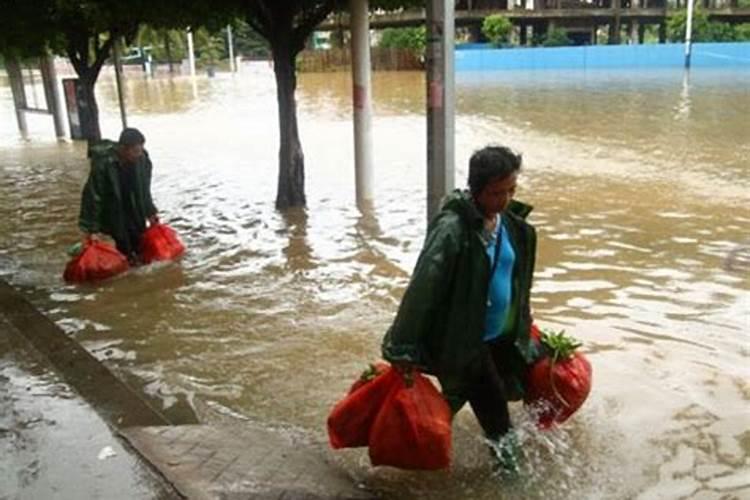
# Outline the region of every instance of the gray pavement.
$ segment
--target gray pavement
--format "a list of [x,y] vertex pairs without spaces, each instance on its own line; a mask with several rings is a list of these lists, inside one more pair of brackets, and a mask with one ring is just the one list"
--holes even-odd
[[143,427],[124,429],[121,433],[128,442],[152,462],[179,491],[190,498],[204,500],[217,499],[352,499],[361,500],[374,498],[372,494],[355,487],[350,477],[330,462],[330,451],[318,445],[302,442],[291,435],[250,423],[243,423],[238,425],[218,427],[203,425],[161,427]]
[[19,292],[0,280],[0,460],[0,499],[162,499],[186,497],[192,499],[367,499],[375,496],[357,487],[349,476],[333,462],[332,453],[324,444],[312,444],[265,423],[201,425],[181,414],[180,421],[159,412],[134,390],[125,384],[59,328],[35,309]]

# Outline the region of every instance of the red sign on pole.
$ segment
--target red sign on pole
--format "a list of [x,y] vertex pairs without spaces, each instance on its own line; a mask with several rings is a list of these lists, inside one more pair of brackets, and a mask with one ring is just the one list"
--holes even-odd
[[429,89],[428,104],[430,108],[437,109],[441,109],[443,106],[443,92],[444,88],[441,82],[437,81],[434,81],[429,83]]
[[366,104],[367,95],[364,85],[354,84],[353,89],[353,104],[356,109],[364,109]]

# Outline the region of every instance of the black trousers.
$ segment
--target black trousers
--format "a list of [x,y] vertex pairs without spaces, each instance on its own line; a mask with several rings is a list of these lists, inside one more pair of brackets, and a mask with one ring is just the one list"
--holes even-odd
[[128,224],[125,237],[123,238],[115,238],[116,249],[125,256],[131,264],[135,264],[139,260],[140,248],[140,242],[143,232],[140,228],[138,228],[131,224]]
[[469,403],[475,415],[487,438],[491,440],[498,440],[509,431],[512,426],[509,413],[508,400],[517,399],[517,390],[513,386],[515,382],[515,375],[518,364],[518,355],[515,347],[510,339],[502,338],[486,343],[480,367],[466,396]]

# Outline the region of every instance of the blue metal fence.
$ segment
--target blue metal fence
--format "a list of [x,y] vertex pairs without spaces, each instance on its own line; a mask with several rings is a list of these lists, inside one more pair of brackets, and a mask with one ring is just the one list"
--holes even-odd
[[[625,68],[662,68],[681,67],[684,63],[684,44],[607,45],[541,48],[507,48],[499,49],[479,44],[457,45],[455,56],[455,71],[481,71],[504,70]],[[735,43],[693,43],[691,62],[691,67],[743,67],[750,68],[750,42],[739,42]]]

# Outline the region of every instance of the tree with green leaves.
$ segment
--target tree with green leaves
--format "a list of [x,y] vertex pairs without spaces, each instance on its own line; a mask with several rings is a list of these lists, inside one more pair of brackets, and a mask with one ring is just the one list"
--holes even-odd
[[490,42],[493,46],[500,46],[509,42],[513,26],[510,20],[505,16],[498,14],[494,14],[486,17],[483,21],[481,29],[482,33]]
[[195,31],[195,48],[198,57],[198,61],[202,67],[207,69],[209,76],[213,75],[215,68],[221,59],[224,59],[225,55],[224,37],[219,33],[212,33],[204,28]]
[[236,53],[253,58],[263,59],[267,59],[270,53],[268,42],[250,27],[243,19],[237,18],[232,21],[235,47]]
[[174,72],[173,67],[174,61],[180,61],[185,57],[186,51],[185,35],[183,30],[165,28],[155,28],[149,24],[142,25],[136,38],[136,42],[139,47],[151,46],[152,50],[152,54],[156,62],[165,62],[169,64],[170,73]]
[[[742,33],[740,24],[739,28],[727,23],[711,21],[705,12],[698,8],[693,13],[691,38],[693,42],[729,42],[738,40]],[[669,40],[673,42],[684,42],[686,34],[687,13],[683,11],[668,17],[667,24],[667,35]]]
[[420,26],[418,27],[396,28],[387,28],[382,30],[378,46],[385,48],[410,49],[423,56],[426,46],[426,26]]
[[736,41],[744,41],[742,42],[750,41],[750,23],[744,23],[740,24],[734,25],[735,37]]
[[554,47],[571,45],[572,41],[568,38],[566,29],[558,27],[554,27],[549,29],[543,38],[542,45],[546,47]]
[[0,0],[0,50],[4,58],[27,58],[36,57],[46,54],[48,50],[59,48],[60,42],[53,22],[46,16],[46,12],[51,8],[51,1],[43,0],[31,2],[27,0]]

